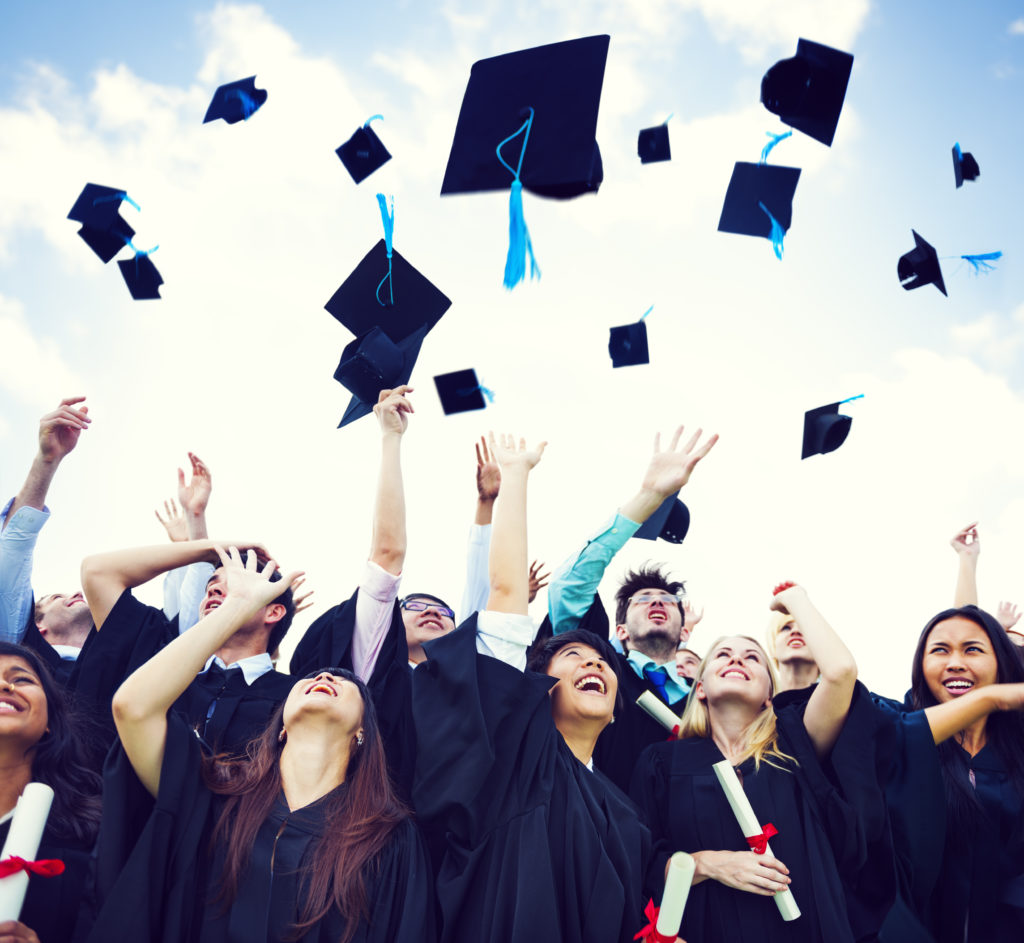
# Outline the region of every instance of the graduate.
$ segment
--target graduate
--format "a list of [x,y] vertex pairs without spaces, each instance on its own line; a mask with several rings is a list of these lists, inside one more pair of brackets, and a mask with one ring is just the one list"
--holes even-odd
[[[860,820],[858,805],[832,783],[823,765],[844,748],[843,737],[853,737],[855,750],[863,749],[863,741],[855,736],[862,720],[850,716],[855,705],[871,711],[868,693],[856,684],[857,671],[853,656],[798,585],[782,584],[771,606],[795,618],[814,652],[821,679],[809,696],[777,712],[773,708],[776,680],[767,655],[757,642],[745,636],[724,637],[711,646],[697,673],[694,690],[683,716],[678,741],[650,746],[642,757],[632,787],[657,843],[656,862],[662,866],[668,854],[681,849],[696,859],[696,872],[681,931],[687,939],[713,943],[746,939],[762,941],[851,941],[875,930],[859,913],[857,930],[851,928],[842,876],[856,874],[869,863],[870,846]],[[757,854],[750,849],[711,768],[724,759],[734,766],[761,826],[771,823],[779,832],[771,841],[771,853]],[[803,915],[791,922],[784,922],[771,898],[776,892],[789,888]],[[892,899],[875,904],[874,920],[879,924]],[[891,845],[881,859],[891,861]],[[895,884],[891,873],[883,883]]]
[[587,632],[571,631],[548,640],[536,649],[525,672],[495,657],[477,652],[477,623],[527,623],[528,579],[526,525],[527,476],[540,459],[544,445],[532,450],[506,436],[497,444],[492,433],[489,447],[501,466],[502,486],[494,508],[489,568],[491,588],[487,609],[471,617],[451,634],[426,644],[427,661],[413,672],[413,713],[418,744],[414,799],[419,822],[443,839],[436,885],[445,941],[624,943],[644,927],[642,885],[650,847],[649,835],[628,798],[593,768],[592,755],[599,733],[613,720],[619,687],[610,645]]
[[89,768],[80,718],[69,709],[65,696],[37,653],[23,646],[0,641],[0,848],[6,842],[16,801],[30,782],[44,783],[54,789],[54,798],[35,861],[58,860],[64,864],[64,872],[48,878],[31,872],[19,922],[0,922],[0,938],[35,943],[67,943],[72,937],[87,885],[90,853],[100,825],[100,776]]
[[296,572],[272,584],[273,561],[260,570],[251,550],[244,564],[237,550],[219,550],[226,590],[222,603],[126,679],[114,698],[114,715],[122,745],[105,769],[104,818],[98,849],[97,880],[100,909],[88,940],[223,943],[230,940],[303,941],[307,943],[388,943],[431,940],[434,922],[429,865],[417,832],[390,785],[373,709],[362,683],[340,668],[324,668],[297,682],[245,758],[204,757],[197,736],[171,707],[211,654],[301,575]]

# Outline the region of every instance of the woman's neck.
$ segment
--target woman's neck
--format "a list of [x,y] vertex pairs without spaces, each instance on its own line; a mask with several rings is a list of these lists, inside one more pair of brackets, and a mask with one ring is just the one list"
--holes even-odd
[[819,669],[814,661],[796,660],[787,662],[778,662],[779,693],[792,690],[799,690],[810,686],[819,680]]
[[750,725],[761,711],[744,701],[731,701],[723,704],[709,705],[709,721],[712,738],[724,757],[732,763],[745,757],[749,747],[748,732]]
[[978,754],[987,744],[986,718],[982,718],[977,721],[957,734],[956,739],[962,748],[972,757]]
[[32,779],[32,772],[31,759],[24,758],[23,751],[19,748],[14,751],[0,750],[0,816],[5,815],[14,808],[25,787]]
[[557,728],[574,756],[586,766],[590,763],[598,737],[606,725],[602,723],[593,721],[580,721],[574,722],[563,720],[555,723]]
[[282,786],[288,806],[292,810],[304,807],[328,794],[345,781],[349,760],[348,742],[340,744],[336,735],[328,737],[312,734],[298,735],[290,732],[279,761]]

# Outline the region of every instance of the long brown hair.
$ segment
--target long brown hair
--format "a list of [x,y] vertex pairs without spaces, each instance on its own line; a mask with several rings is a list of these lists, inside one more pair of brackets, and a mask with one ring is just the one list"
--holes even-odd
[[[336,907],[346,921],[340,943],[348,943],[355,933],[360,919],[369,919],[365,875],[389,841],[393,832],[410,814],[395,794],[387,772],[385,756],[373,705],[364,684],[347,669],[329,668],[309,674],[312,679],[323,671],[356,683],[364,702],[363,743],[351,752],[344,784],[325,797],[325,826],[300,871],[300,880],[309,890],[293,933],[297,939]],[[249,744],[245,758],[212,757],[204,762],[204,779],[212,792],[229,796],[211,837],[211,846],[223,841],[226,851],[218,898],[227,906],[234,900],[241,877],[248,865],[255,836],[270,813],[282,787],[279,763],[284,704],[276,710],[263,734]]]

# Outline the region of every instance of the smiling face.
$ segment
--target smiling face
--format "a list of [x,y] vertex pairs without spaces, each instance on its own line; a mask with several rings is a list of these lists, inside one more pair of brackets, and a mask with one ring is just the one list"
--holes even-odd
[[669,660],[680,642],[683,622],[678,602],[670,599],[671,594],[661,589],[640,589],[630,598],[624,623],[617,626],[616,631],[620,640],[660,663]]
[[4,740],[14,739],[26,749],[35,745],[45,734],[48,723],[48,709],[46,696],[39,678],[25,659],[16,656],[0,655],[0,737]]
[[679,677],[694,680],[702,658],[688,649],[679,649],[676,654],[677,673]]
[[922,669],[924,680],[933,697],[941,704],[963,695],[976,688],[997,682],[998,664],[988,634],[976,622],[960,617],[954,617],[938,623],[929,634],[923,650]]
[[795,620],[791,620],[780,625],[775,637],[775,644],[774,653],[776,661],[780,664],[784,664],[796,661],[813,661],[801,630]]
[[410,651],[418,650],[422,643],[454,631],[455,625],[454,619],[440,611],[442,605],[429,597],[407,597],[407,602],[424,603],[428,607],[419,612],[403,607],[401,611],[406,632],[407,644]]
[[81,591],[68,594],[53,594],[43,597],[36,603],[34,617],[36,625],[41,635],[51,644],[74,646],[82,646],[92,624],[92,617],[87,603]]
[[595,649],[585,644],[569,644],[557,651],[552,657],[546,673],[559,681],[551,691],[553,716],[557,727],[561,721],[593,720],[607,724],[612,720],[617,692],[617,677],[613,669]]
[[324,723],[337,724],[339,735],[347,740],[360,732],[363,720],[364,706],[361,693],[353,682],[325,670],[294,684],[285,703],[283,717],[285,730],[299,730],[304,723]]
[[770,702],[772,690],[772,681],[765,654],[759,645],[752,640],[744,637],[725,637],[713,648],[706,660],[703,673],[695,688],[697,698],[711,704],[733,700],[747,702],[759,710]]

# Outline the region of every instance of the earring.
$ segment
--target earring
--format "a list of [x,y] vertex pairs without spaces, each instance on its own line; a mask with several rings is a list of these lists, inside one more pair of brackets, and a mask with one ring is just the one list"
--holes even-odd
[[609,723],[612,724],[616,723],[615,722],[615,716],[613,715]]
[[364,743],[364,736],[362,732],[358,732],[356,738],[356,745],[361,747]]
[[285,743],[287,737],[287,733],[286,729],[282,727],[281,731],[279,732],[278,739],[279,743]]

